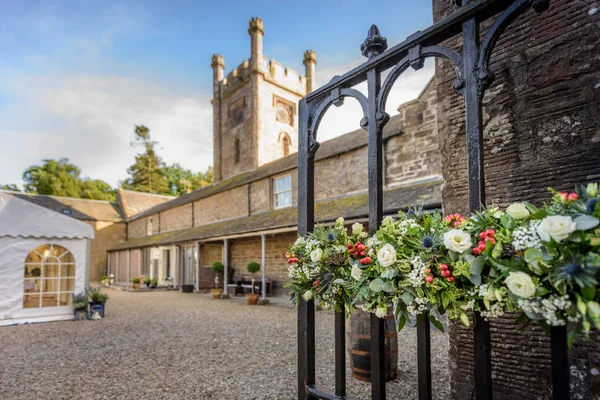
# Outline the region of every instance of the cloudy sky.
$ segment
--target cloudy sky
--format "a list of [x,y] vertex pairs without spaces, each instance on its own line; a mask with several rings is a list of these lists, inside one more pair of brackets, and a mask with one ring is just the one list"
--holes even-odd
[[[373,8],[363,1],[309,0],[290,2],[230,0],[226,2],[177,0],[113,1],[0,0],[0,184],[21,183],[21,175],[28,166],[40,163],[42,159],[66,157],[81,168],[84,176],[105,180],[114,186],[126,177],[126,168],[132,164],[136,149],[131,147],[134,124],[145,124],[159,143],[159,153],[167,163],[177,162],[194,170],[204,170],[212,164],[211,55],[219,52],[225,56],[226,73],[249,56],[248,18],[259,15],[265,22],[264,54],[297,71],[303,72],[302,53],[309,48],[317,52],[317,86],[365,61],[358,49],[372,23],[377,24],[392,46],[431,23],[431,1],[381,0]],[[355,129],[360,119],[358,105],[349,100],[344,107],[331,110],[324,118],[319,135],[321,141]],[[423,70],[409,73],[398,81],[388,101],[388,112],[393,114],[398,105],[417,96],[434,73],[432,64],[427,64]]]

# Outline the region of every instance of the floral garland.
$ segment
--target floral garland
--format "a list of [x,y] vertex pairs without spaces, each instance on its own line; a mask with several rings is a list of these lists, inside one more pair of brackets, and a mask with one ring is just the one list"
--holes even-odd
[[420,318],[426,316],[441,329],[438,316],[445,314],[452,320],[459,320],[469,326],[467,311],[477,311],[486,319],[493,319],[507,312],[521,311],[523,322],[537,320],[545,328],[573,323],[569,338],[570,344],[577,333],[588,333],[593,324],[600,328],[600,294],[597,290],[597,278],[600,267],[600,211],[598,184],[590,184],[572,193],[554,192],[550,203],[539,208],[527,203],[514,203],[504,211],[497,208],[489,208],[466,219],[457,213],[443,217],[437,212],[414,210],[384,219],[379,230],[370,238],[359,224],[354,224],[349,235],[341,218],[331,230],[319,225],[306,239],[300,238],[291,246],[288,254],[290,285],[293,300],[314,298],[324,307],[350,312],[357,305],[381,317],[385,316],[389,305],[394,304],[400,330],[413,314]]

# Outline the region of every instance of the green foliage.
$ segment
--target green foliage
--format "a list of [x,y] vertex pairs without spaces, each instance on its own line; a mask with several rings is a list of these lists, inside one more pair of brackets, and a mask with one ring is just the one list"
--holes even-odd
[[152,280],[150,277],[145,277],[144,280],[144,284],[149,285],[151,284]]
[[101,180],[92,180],[88,178],[82,178],[80,168],[70,163],[67,158],[62,158],[58,160],[46,159],[42,161],[42,165],[35,165],[30,167],[23,173],[24,187],[24,192],[29,193],[77,198],[114,201],[116,192],[105,182]]
[[136,141],[131,143],[132,146],[136,146],[143,147],[144,151],[135,156],[135,162],[127,171],[129,177],[121,185],[124,189],[157,194],[170,194],[170,189],[164,171],[164,163],[160,157],[155,153],[155,146],[157,142],[151,140],[149,129],[143,125],[135,126]]
[[195,173],[190,170],[183,167],[178,163],[174,163],[173,165],[164,167],[165,176],[168,182],[170,190],[170,195],[177,196],[188,193],[194,190],[211,185],[213,176],[212,167],[209,167],[205,173],[200,172]]
[[101,281],[108,280],[108,276],[106,275],[102,275],[101,277]]
[[109,296],[105,293],[101,292],[101,288],[88,288],[87,290],[87,294],[88,294],[92,302],[95,302],[103,304],[108,300]]
[[224,270],[224,266],[221,262],[217,261],[216,261],[212,264],[211,269],[215,272],[223,272]]
[[156,277],[152,279],[151,282],[150,286],[154,288],[158,286],[158,280]]
[[8,184],[4,185],[0,185],[0,190],[5,190],[10,191],[21,192],[17,185],[13,184]]
[[88,295],[85,293],[81,293],[77,294],[73,294],[72,297],[72,305],[75,310],[78,310],[87,309],[88,305]]
[[140,284],[141,282],[140,278],[134,278],[132,281],[133,284]]
[[249,273],[253,274],[259,271],[261,267],[259,263],[255,262],[249,262],[246,267]]

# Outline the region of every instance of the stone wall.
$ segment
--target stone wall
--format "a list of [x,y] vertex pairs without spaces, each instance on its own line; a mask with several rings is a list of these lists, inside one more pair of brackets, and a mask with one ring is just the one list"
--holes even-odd
[[248,187],[245,185],[213,195],[195,202],[194,207],[194,220],[195,226],[203,225],[221,220],[225,220],[248,215]]
[[[545,189],[550,186],[565,190],[573,189],[573,185],[600,179],[600,92],[599,31],[600,14],[593,10],[594,2],[579,0],[553,0],[549,10],[539,15],[532,11],[517,19],[500,39],[491,58],[491,69],[497,78],[485,96],[483,112],[487,203],[504,206],[516,200],[525,200],[538,203],[549,197]],[[494,399],[550,399],[549,339],[536,327],[519,334],[515,333],[514,318],[504,318],[492,324]],[[455,76],[448,62],[439,60],[436,66],[438,109],[438,124],[444,181],[443,202],[445,212],[465,212],[467,208],[464,111],[463,100],[450,89]],[[450,362],[452,399],[470,398],[472,389],[472,335],[470,330],[452,327],[450,337]],[[576,348],[572,354],[572,382],[577,389],[571,398],[589,399],[594,397],[586,383],[593,379],[593,368],[598,368],[598,345],[591,346],[585,351]],[[433,0],[434,18],[438,21],[454,9],[449,0]],[[455,39],[446,43],[459,50],[461,44]]]
[[160,231],[161,233],[180,229],[191,228],[193,220],[192,215],[192,202],[178,207],[161,212],[160,217]]
[[90,253],[90,271],[89,280],[92,284],[100,282],[101,276],[106,274],[107,260],[107,250],[125,241],[126,237],[126,224],[101,221],[84,221],[93,226],[95,238],[91,240]]

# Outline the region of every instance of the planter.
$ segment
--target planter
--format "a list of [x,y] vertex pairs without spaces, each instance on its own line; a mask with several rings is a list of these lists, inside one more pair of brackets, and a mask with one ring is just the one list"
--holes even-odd
[[140,283],[133,283],[132,286],[134,290],[138,290],[140,287]]
[[223,291],[222,289],[211,289],[211,294],[213,299],[220,299]]
[[101,283],[103,287],[108,287],[109,285],[109,280],[102,280]]
[[248,306],[249,305],[254,305],[258,304],[259,296],[259,294],[247,294],[246,297]]
[[87,320],[88,318],[88,313],[87,309],[75,309],[77,310],[73,310],[74,314],[74,320],[78,321],[81,320]]
[[89,302],[89,314],[92,319],[93,317],[95,312],[98,311],[100,315],[101,318],[104,318],[105,313],[105,303],[93,302]]
[[194,285],[189,284],[185,284],[181,286],[182,293],[193,293],[194,287]]

